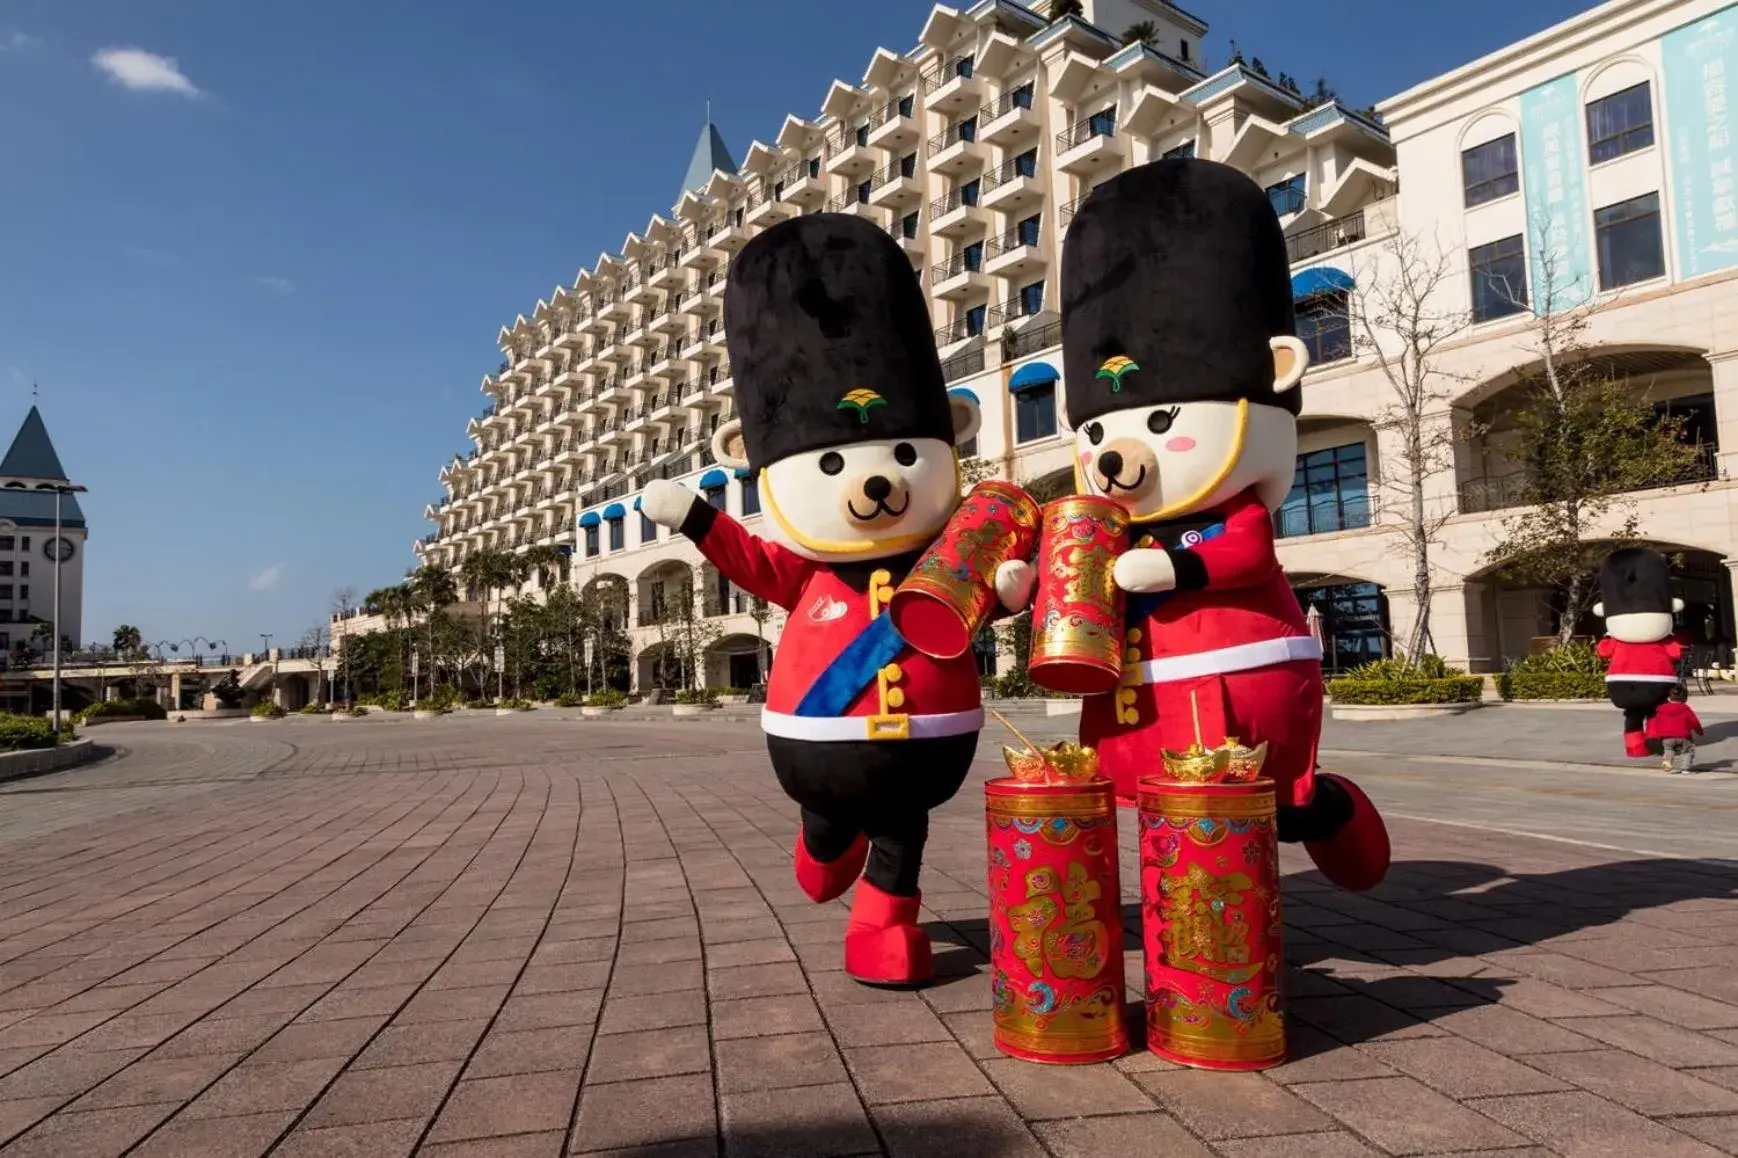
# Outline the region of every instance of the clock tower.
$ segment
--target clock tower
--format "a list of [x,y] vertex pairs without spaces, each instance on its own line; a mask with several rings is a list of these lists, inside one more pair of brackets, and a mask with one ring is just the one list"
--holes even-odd
[[37,650],[47,651],[47,640],[32,640],[38,624],[53,621],[55,565],[59,561],[61,634],[68,649],[82,644],[83,561],[88,529],[76,493],[59,493],[59,531],[56,535],[56,484],[71,486],[38,408],[33,404],[0,464],[0,652],[8,653],[20,643],[31,643]]

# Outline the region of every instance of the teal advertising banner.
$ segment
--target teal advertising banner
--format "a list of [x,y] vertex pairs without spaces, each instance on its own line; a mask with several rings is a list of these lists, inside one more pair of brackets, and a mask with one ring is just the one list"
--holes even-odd
[[1661,41],[1679,277],[1689,278],[1738,266],[1738,185],[1728,84],[1738,76],[1738,6],[1665,34]]
[[1577,308],[1591,299],[1593,288],[1582,108],[1575,76],[1567,75],[1522,93],[1520,101],[1522,158],[1527,227],[1531,308],[1537,313]]

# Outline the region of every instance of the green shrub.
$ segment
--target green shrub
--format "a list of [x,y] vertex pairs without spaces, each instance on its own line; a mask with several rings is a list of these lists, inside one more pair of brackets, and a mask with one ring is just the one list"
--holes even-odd
[[683,705],[704,705],[717,704],[719,697],[719,689],[708,687],[688,689],[679,690],[675,697],[675,703]]
[[1583,641],[1557,645],[1540,652],[1520,657],[1498,680],[1499,692],[1505,700],[1531,700],[1554,699],[1600,700],[1608,695],[1605,683],[1606,664],[1593,645]]
[[299,710],[298,714],[309,715],[328,714],[330,710],[330,706],[323,703],[311,703],[304,706]]
[[581,707],[584,703],[585,697],[573,692],[566,692],[554,698],[554,705],[563,708]]
[[369,714],[367,708],[358,704],[347,709],[344,714],[354,718],[364,717]]
[[994,694],[996,698],[1011,699],[1036,698],[1045,696],[1045,691],[1032,682],[1025,666],[1021,665],[993,679]]
[[450,710],[460,702],[460,695],[457,689],[447,684],[443,684],[434,688],[429,695],[418,702],[418,707],[428,710]]
[[536,705],[530,701],[520,698],[508,698],[498,702],[498,708],[516,711],[528,711],[535,710]]
[[585,701],[583,706],[597,708],[622,708],[629,702],[628,694],[616,689],[605,689],[594,694]]
[[1412,662],[1401,658],[1373,661],[1354,669],[1345,676],[1328,682],[1327,691],[1333,702],[1340,705],[1405,705],[1471,703],[1482,699],[1483,677],[1458,672],[1436,655],[1425,655]]
[[250,712],[252,716],[257,718],[280,719],[287,714],[283,708],[269,701],[263,701],[254,705]]
[[34,750],[51,748],[74,737],[69,728],[57,736],[53,730],[51,721],[43,718],[0,713],[0,751]]
[[75,718],[81,720],[118,717],[140,717],[152,720],[162,720],[167,718],[168,712],[161,704],[151,699],[123,699],[94,704],[80,712]]

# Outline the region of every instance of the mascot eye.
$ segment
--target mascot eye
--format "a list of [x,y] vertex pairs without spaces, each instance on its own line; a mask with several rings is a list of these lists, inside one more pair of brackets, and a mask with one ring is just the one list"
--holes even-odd
[[1104,430],[1101,424],[1097,422],[1090,422],[1084,429],[1090,443],[1095,446],[1100,444],[1103,440],[1104,436]]
[[1150,415],[1147,423],[1149,431],[1155,434],[1163,434],[1169,431],[1181,408],[1173,407],[1167,410],[1157,410]]
[[915,449],[910,443],[902,442],[896,445],[894,449],[894,457],[900,465],[908,467],[914,465],[919,457]]
[[844,461],[841,455],[836,452],[826,452],[819,461],[820,470],[826,475],[833,476],[840,474],[844,468]]

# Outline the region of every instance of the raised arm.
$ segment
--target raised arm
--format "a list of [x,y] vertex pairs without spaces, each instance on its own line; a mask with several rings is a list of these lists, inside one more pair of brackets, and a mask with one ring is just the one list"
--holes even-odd
[[734,585],[789,611],[800,601],[805,582],[819,565],[780,545],[751,534],[727,514],[720,512],[700,497],[670,480],[655,480],[642,495],[642,511],[655,523],[677,530],[696,544],[704,556]]

